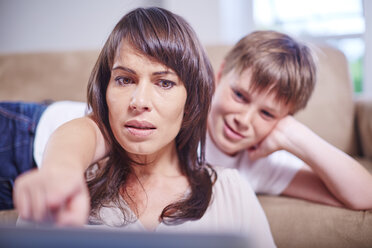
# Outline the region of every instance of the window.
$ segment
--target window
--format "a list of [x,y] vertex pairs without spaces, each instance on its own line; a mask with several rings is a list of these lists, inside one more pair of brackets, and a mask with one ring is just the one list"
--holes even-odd
[[254,19],[257,29],[272,29],[291,34],[295,36],[324,41],[344,52],[349,62],[354,85],[354,91],[360,94],[363,90],[363,58],[365,49],[365,45],[363,37],[365,30],[365,22],[363,12],[363,5],[362,0],[314,0],[310,1],[288,0],[254,0]]

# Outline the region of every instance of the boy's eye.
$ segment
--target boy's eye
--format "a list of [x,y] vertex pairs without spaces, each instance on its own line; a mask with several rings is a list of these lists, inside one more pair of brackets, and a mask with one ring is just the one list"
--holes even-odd
[[275,118],[275,116],[269,112],[265,110],[262,110],[261,113],[266,117],[271,119]]
[[168,89],[172,88],[175,84],[174,82],[167,80],[160,80],[158,84],[161,88]]
[[242,93],[241,93],[237,90],[233,90],[234,94],[234,96],[237,100],[242,101],[246,101],[246,99]]
[[124,77],[120,76],[115,78],[116,83],[123,86],[131,84],[135,83],[134,82],[131,78],[128,77]]

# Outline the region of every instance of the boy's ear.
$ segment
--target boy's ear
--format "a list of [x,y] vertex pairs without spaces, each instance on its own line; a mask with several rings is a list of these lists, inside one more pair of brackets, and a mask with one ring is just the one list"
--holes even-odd
[[225,64],[225,60],[224,62],[223,60],[220,66],[218,72],[217,70],[216,79],[216,84],[217,86],[222,76],[222,72],[224,68]]

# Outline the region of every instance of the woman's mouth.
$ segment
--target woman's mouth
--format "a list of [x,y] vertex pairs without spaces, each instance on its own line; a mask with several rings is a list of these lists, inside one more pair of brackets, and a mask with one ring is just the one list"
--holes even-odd
[[150,135],[155,132],[156,128],[152,123],[146,121],[142,121],[133,120],[126,122],[124,126],[129,132],[131,134],[134,136],[139,137],[146,137]]

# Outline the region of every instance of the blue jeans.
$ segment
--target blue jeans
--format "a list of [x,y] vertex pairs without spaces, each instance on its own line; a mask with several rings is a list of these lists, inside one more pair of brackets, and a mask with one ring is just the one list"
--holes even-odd
[[37,124],[43,112],[48,105],[40,103],[7,102],[0,102],[0,209],[10,209],[14,208],[12,198],[12,194],[14,181],[18,175],[32,168],[36,167],[33,157],[33,143]]

